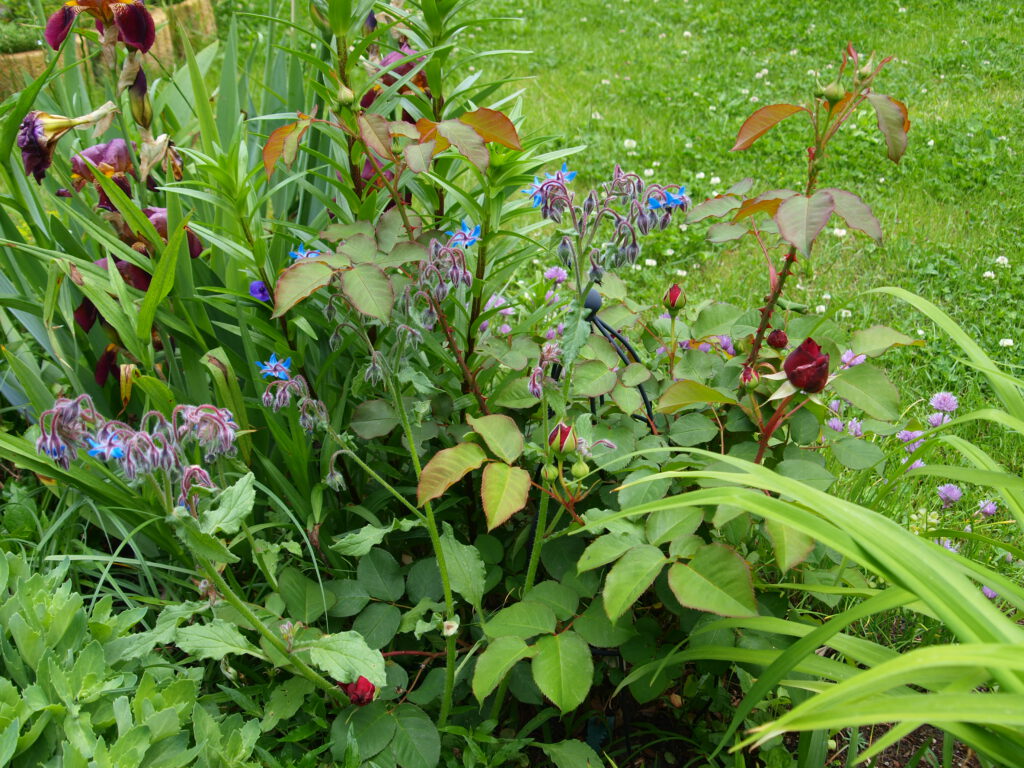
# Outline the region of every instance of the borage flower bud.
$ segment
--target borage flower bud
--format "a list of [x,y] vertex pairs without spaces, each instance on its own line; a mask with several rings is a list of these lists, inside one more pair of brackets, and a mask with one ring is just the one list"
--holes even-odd
[[781,329],[775,329],[767,336],[767,342],[769,346],[775,349],[785,349],[788,345],[789,340],[785,331]]
[[558,454],[570,454],[575,452],[577,447],[577,441],[575,430],[571,426],[560,421],[551,431],[548,436],[548,445],[554,449]]
[[822,391],[827,384],[829,369],[829,355],[822,353],[820,346],[811,338],[807,338],[792,352],[788,355],[783,365],[787,378],[795,387],[809,393],[816,393]]
[[357,706],[364,706],[370,704],[373,700],[376,690],[375,685],[363,676],[360,676],[356,682],[352,683],[338,683],[339,687],[347,694],[351,702]]
[[674,315],[685,306],[686,300],[685,293],[679,284],[673,284],[666,292],[663,298],[663,304],[670,314]]

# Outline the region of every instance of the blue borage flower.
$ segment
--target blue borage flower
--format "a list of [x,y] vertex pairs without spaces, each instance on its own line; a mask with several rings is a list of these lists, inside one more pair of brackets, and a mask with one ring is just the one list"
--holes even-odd
[[298,260],[306,258],[313,258],[319,256],[321,252],[307,250],[305,244],[300,244],[297,250],[289,252],[289,257],[294,260]]
[[577,171],[568,171],[567,163],[563,162],[561,168],[553,174],[547,172],[544,182],[535,176],[533,185],[521,192],[532,197],[534,207],[541,205],[542,199],[541,186],[547,181],[556,180],[565,183],[573,181],[577,175]]
[[268,361],[264,363],[257,360],[256,364],[260,367],[260,373],[263,378],[272,377],[285,380],[290,378],[290,373],[291,357],[280,362],[277,358],[276,353],[272,353]]
[[471,228],[464,219],[461,224],[461,228],[457,231],[445,231],[450,238],[449,247],[457,247],[468,248],[472,246],[480,240],[481,228],[479,225]]
[[104,461],[111,459],[118,459],[123,458],[124,452],[119,434],[112,433],[100,442],[91,437],[86,437],[89,444],[88,455]]
[[271,296],[265,282],[260,280],[257,280],[250,283],[249,290],[251,296],[260,301],[271,301]]
[[663,209],[667,209],[686,205],[688,200],[685,194],[685,187],[680,186],[677,195],[667,189],[664,190],[665,199],[662,200],[656,197],[652,197],[648,199],[648,204],[649,208],[654,210]]

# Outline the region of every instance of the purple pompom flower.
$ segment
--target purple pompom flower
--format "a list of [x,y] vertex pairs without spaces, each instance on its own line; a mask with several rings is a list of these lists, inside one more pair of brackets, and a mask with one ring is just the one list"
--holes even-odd
[[941,411],[949,413],[956,411],[959,406],[958,398],[949,392],[939,392],[932,396],[930,403],[931,407],[937,411]]
[[937,487],[937,493],[943,504],[943,508],[948,508],[952,506],[962,498],[962,490],[954,484],[945,484]]
[[979,502],[979,506],[978,513],[984,516],[989,517],[994,516],[998,511],[998,506],[996,502],[991,500],[986,499]]
[[950,417],[945,412],[938,411],[928,415],[927,422],[931,428],[936,428],[950,422]]
[[982,586],[982,591],[985,597],[992,600],[998,597],[998,593],[993,590],[987,586]]
[[852,349],[848,349],[842,353],[841,358],[842,368],[851,368],[863,364],[866,360],[866,354],[855,354]]
[[843,420],[837,417],[833,417],[826,421],[826,426],[833,430],[837,432],[843,432],[844,428]]
[[846,430],[851,436],[859,438],[863,436],[863,430],[861,421],[852,417],[846,425]]
[[553,281],[558,285],[562,284],[568,278],[568,274],[567,270],[559,266],[552,266],[544,272],[544,278]]

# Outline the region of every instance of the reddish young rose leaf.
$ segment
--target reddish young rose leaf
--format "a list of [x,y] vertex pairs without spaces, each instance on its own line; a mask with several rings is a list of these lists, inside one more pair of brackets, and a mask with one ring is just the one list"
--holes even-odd
[[709,242],[718,243],[726,242],[739,239],[750,231],[747,226],[730,222],[719,222],[708,228],[706,237]]
[[269,180],[272,175],[278,160],[282,159],[287,167],[290,168],[297,154],[299,143],[310,125],[310,120],[306,118],[294,123],[282,126],[276,129],[270,134],[262,152],[265,171]]
[[[436,125],[438,137],[445,139],[482,172],[487,169],[490,159],[490,155],[482,137],[470,126],[457,120],[446,120]],[[435,154],[441,150],[436,148]]]
[[502,462],[493,462],[486,465],[484,469],[481,484],[481,498],[487,522],[488,532],[502,524],[527,504],[530,487],[530,474],[522,468],[510,466]]
[[515,127],[510,119],[501,112],[485,108],[481,108],[472,112],[466,113],[459,117],[458,120],[472,127],[481,137],[486,142],[495,142],[513,150],[523,150]]
[[420,135],[419,143],[435,142],[433,153],[435,155],[448,148],[450,145],[449,141],[442,136],[438,135],[437,129],[438,123],[432,121],[427,118],[421,118],[416,122],[416,127]]
[[389,121],[381,115],[370,113],[363,113],[356,118],[361,138],[368,148],[382,158],[394,161],[394,156],[391,150],[391,133],[389,127]]
[[433,456],[423,468],[420,477],[417,490],[417,505],[421,506],[427,501],[441,496],[445,491],[469,472],[477,468],[487,460],[486,454],[480,446],[474,443],[460,443],[453,447],[443,449]]
[[846,92],[846,94],[837,102],[831,107],[830,113],[833,118],[842,111],[849,103],[852,99],[854,94],[851,92]]
[[884,94],[868,93],[867,98],[874,108],[877,116],[879,128],[886,142],[889,159],[898,164],[907,147],[907,133],[910,127],[907,108],[904,104]]
[[782,238],[794,246],[805,256],[809,256],[813,242],[823,228],[834,211],[835,205],[831,196],[827,191],[819,190],[809,198],[802,195],[792,196],[780,206],[774,218]]
[[779,122],[801,111],[808,112],[805,107],[789,104],[774,104],[762,108],[756,111],[743,123],[737,136],[736,142],[731,151],[739,151],[747,149],[758,139]]
[[773,217],[782,203],[786,198],[779,197],[775,198],[768,198],[762,199],[761,197],[744,201],[733,218],[733,222],[738,222],[757,213],[765,213]]
[[297,304],[330,282],[336,271],[332,266],[319,259],[308,258],[300,260],[286,268],[278,278],[274,293],[275,306],[272,318],[280,317]]
[[429,169],[435,149],[436,142],[433,139],[425,142],[416,144],[410,144],[403,149],[403,155],[409,169],[414,173],[422,173]]
[[876,242],[881,243],[883,235],[880,225],[870,208],[860,197],[853,193],[835,188],[829,188],[822,190],[829,193],[834,201],[835,213],[844,219],[848,226],[863,232],[873,238]]

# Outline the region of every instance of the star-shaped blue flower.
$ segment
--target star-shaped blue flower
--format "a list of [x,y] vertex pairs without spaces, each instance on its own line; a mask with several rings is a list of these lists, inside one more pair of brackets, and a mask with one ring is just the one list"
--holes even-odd
[[464,219],[461,224],[461,229],[455,232],[451,231],[445,231],[451,238],[449,245],[453,247],[460,246],[466,248],[470,247],[480,240],[481,228],[479,225],[471,228]]
[[562,163],[561,169],[554,174],[547,174],[548,178],[559,178],[566,182],[572,182],[578,173],[575,171],[569,171],[566,161]]
[[679,194],[675,194],[669,190],[664,190],[665,200],[663,201],[655,197],[649,198],[648,203],[650,208],[655,210],[660,209],[668,209],[686,204],[685,187],[679,187]]
[[119,459],[124,456],[124,452],[120,442],[119,436],[113,434],[102,443],[90,437],[86,438],[90,446],[87,452],[89,456],[99,458],[102,462],[111,459]]
[[277,360],[276,353],[272,353],[268,361],[264,363],[259,361],[256,363],[260,368],[260,373],[263,378],[272,377],[284,380],[291,378],[289,372],[291,361],[290,357],[282,361]]
[[541,205],[542,201],[542,195],[540,191],[540,188],[543,182],[536,176],[534,178],[534,183],[528,188],[522,191],[522,193],[532,196],[533,207],[537,207]]
[[312,258],[320,255],[319,251],[313,251],[307,250],[305,244],[300,244],[297,250],[289,252],[290,259],[297,260],[307,258]]

